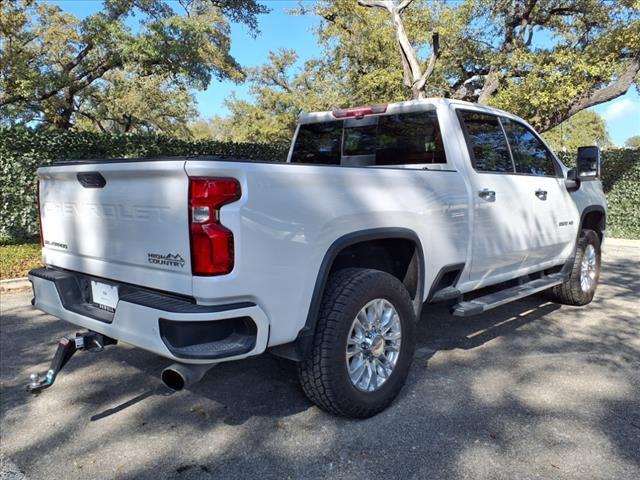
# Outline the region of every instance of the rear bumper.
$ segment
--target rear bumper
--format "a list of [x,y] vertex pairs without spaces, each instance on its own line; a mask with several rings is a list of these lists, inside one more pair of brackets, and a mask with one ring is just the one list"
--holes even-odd
[[[43,268],[32,270],[29,274],[34,294],[33,306],[42,311],[74,324],[155,353],[170,359],[186,363],[210,363],[240,359],[265,352],[268,339],[269,321],[258,305],[248,302],[211,306],[203,306],[165,294],[136,288],[128,285],[119,285],[120,297],[114,312],[107,312],[92,304],[85,285],[91,277],[67,271]],[[112,284],[118,283],[104,280]]]

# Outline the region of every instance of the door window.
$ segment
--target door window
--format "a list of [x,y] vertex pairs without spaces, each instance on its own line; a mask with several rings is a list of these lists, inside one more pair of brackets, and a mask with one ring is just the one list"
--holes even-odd
[[498,118],[496,116],[479,112],[469,111],[459,111],[459,116],[466,132],[466,136],[469,150],[471,154],[474,169],[479,172],[499,172],[514,173],[514,168],[511,159],[506,139]]
[[537,136],[528,128],[524,125],[506,118],[501,118],[510,145],[517,173],[539,176],[556,176],[556,172],[552,155],[551,153]]

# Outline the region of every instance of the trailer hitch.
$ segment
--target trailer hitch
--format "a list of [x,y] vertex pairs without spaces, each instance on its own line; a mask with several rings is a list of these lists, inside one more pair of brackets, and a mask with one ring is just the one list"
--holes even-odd
[[51,362],[49,370],[43,374],[33,373],[30,376],[30,382],[27,387],[27,391],[33,394],[38,394],[43,390],[51,386],[62,369],[78,350],[83,350],[93,352],[98,352],[103,350],[105,346],[117,344],[117,340],[111,338],[95,332],[90,331],[78,333],[73,338],[63,337],[58,341],[57,349]]

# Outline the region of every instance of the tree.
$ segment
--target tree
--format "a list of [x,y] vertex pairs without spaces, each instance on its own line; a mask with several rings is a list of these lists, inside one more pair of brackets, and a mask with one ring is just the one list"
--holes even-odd
[[328,73],[323,62],[316,60],[307,61],[301,69],[296,69],[297,55],[292,49],[281,49],[278,53],[269,53],[269,62],[260,67],[247,70],[247,76],[253,101],[238,99],[233,95],[225,103],[231,114],[224,118],[217,117],[210,120],[209,127],[214,133],[213,138],[236,142],[289,142],[296,125],[299,114],[305,111],[326,110],[338,105],[344,96],[340,90],[340,82]]
[[640,135],[636,135],[629,137],[625,142],[625,147],[632,148],[640,148]]
[[188,122],[198,116],[193,96],[184,85],[173,83],[170,77],[162,75],[140,76],[121,68],[107,73],[101,80],[85,90],[77,99],[74,127],[79,130],[126,133],[133,131],[153,131],[181,137],[189,137]]
[[[353,0],[334,0],[317,2],[311,11],[323,19],[318,32],[328,66],[336,77],[355,79],[354,90],[375,93],[375,98],[363,98],[365,104],[397,99],[399,93],[405,98],[417,98],[438,92],[443,96],[484,103],[506,109],[525,117],[540,130],[545,131],[587,108],[623,95],[633,83],[637,84],[640,67],[640,8],[637,0],[621,0],[614,2],[606,0],[463,0],[449,3],[435,0]],[[389,74],[392,63],[399,75]],[[420,61],[419,56],[428,56],[429,62]],[[382,80],[376,78],[372,72],[380,72]],[[379,40],[386,35],[394,41]],[[310,13],[301,8],[297,13]]]
[[[176,4],[161,0],[110,0],[105,2],[101,11],[80,20],[53,5],[38,3],[34,0],[0,2],[0,33],[2,44],[0,56],[0,113],[3,123],[16,124],[37,121],[45,125],[68,129],[76,124],[96,129],[111,128],[127,131],[133,128],[169,128],[176,121],[184,125],[193,112],[193,102],[188,89],[205,89],[213,78],[241,80],[245,74],[230,53],[230,31],[228,19],[244,23],[256,33],[256,15],[268,11],[254,0],[181,0]],[[131,27],[135,17],[138,21],[135,29]]]
[[579,146],[596,145],[605,149],[613,145],[606,128],[606,124],[600,115],[595,112],[588,110],[583,110],[564,122],[543,134],[544,139],[548,142],[555,151],[564,151],[575,152]]
[[438,57],[440,52],[439,47],[439,35],[437,31],[432,33],[431,56],[427,66],[423,68],[414,48],[408,39],[402,18],[402,13],[414,0],[403,0],[399,5],[391,0],[357,0],[359,5],[367,7],[376,7],[381,8],[387,11],[393,23],[395,31],[397,44],[399,49],[403,70],[403,81],[405,86],[411,89],[412,95],[414,99],[418,99],[425,98],[425,86],[427,81],[432,74]]

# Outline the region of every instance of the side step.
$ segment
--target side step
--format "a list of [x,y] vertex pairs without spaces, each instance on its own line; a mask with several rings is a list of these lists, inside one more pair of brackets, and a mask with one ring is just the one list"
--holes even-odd
[[468,301],[464,301],[460,302],[454,306],[452,312],[454,316],[467,317],[480,314],[486,311],[522,298],[526,297],[564,282],[566,278],[562,272],[558,272],[523,284],[493,293]]
[[437,291],[433,295],[430,300],[431,303],[435,303],[447,301],[456,299],[462,296],[462,293],[455,287],[450,286]]

